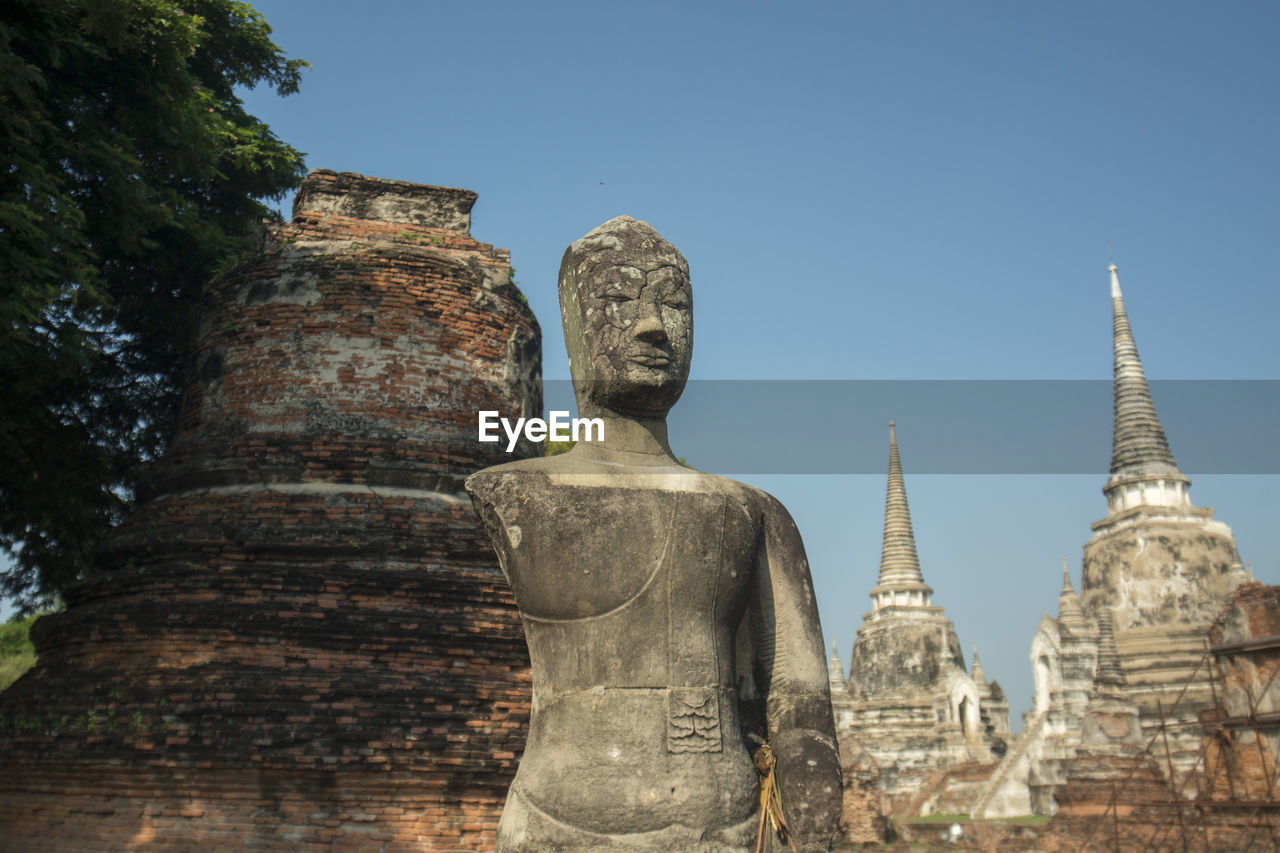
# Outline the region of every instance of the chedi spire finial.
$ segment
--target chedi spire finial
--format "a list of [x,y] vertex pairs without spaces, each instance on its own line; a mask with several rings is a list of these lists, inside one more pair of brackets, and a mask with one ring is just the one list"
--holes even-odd
[[1111,474],[1122,474],[1156,465],[1180,474],[1155,409],[1127,314],[1119,283],[1117,267],[1113,262],[1109,267],[1113,313],[1114,395],[1114,423]]
[[1059,615],[1058,620],[1060,628],[1074,635],[1081,636],[1090,632],[1090,624],[1084,613],[1080,597],[1076,592],[1071,582],[1069,568],[1065,556],[1063,562],[1063,585],[1059,598]]
[[890,448],[881,561],[878,586],[883,587],[901,583],[920,584],[924,582],[917,553],[894,422],[890,420]]

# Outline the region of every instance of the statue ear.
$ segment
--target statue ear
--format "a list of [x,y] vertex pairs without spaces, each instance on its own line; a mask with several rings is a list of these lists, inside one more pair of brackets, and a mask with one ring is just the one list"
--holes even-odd
[[579,413],[585,418],[590,407],[588,388],[594,375],[594,371],[583,328],[577,268],[579,257],[576,242],[568,247],[563,256],[558,279],[558,291],[564,339]]

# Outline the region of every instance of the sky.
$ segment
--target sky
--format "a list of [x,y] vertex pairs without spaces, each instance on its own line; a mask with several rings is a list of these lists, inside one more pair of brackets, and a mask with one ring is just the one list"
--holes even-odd
[[[969,653],[976,642],[987,677],[1006,687],[1016,730],[1032,699],[1029,644],[1042,612],[1055,613],[1064,556],[1078,588],[1082,547],[1105,510],[1103,494],[1110,454],[1111,308],[1106,265],[1116,261],[1143,364],[1152,380],[1279,380],[1280,236],[1280,5],[1263,2],[827,2],[766,3],[364,2],[258,0],[278,46],[312,63],[296,96],[246,92],[248,108],[307,156],[308,166],[476,190],[472,236],[510,250],[518,282],[543,327],[543,374],[551,381],[569,377],[555,293],[559,260],[567,243],[621,213],[651,222],[690,261],[695,301],[694,384],[672,417],[672,446],[682,456],[681,429],[730,435],[772,417],[772,448],[790,451],[821,437],[809,459],[850,447],[876,462],[775,468],[744,463],[740,478],[771,492],[789,508],[806,542],[825,633],[846,663],[878,572],[890,419],[895,417],[922,569]],[[1191,408],[1192,416],[1166,426],[1174,453],[1193,480],[1192,499],[1234,528],[1242,557],[1263,582],[1280,583],[1280,464],[1265,452],[1277,409],[1273,384],[1246,385],[1245,408],[1172,388],[1164,406],[1156,383],[1157,409]],[[1047,380],[1091,380],[1087,403],[1044,408],[1014,393],[1014,402],[1079,442],[1082,456],[1046,475],[1033,464],[1000,471],[964,464],[975,431],[1001,446],[1021,446],[1027,424],[992,409],[988,397],[952,380],[1022,380],[1046,389],[1075,387]],[[903,408],[849,380],[937,380],[969,402]],[[693,398],[702,380],[773,380],[752,400],[702,416]],[[826,380],[794,398],[777,390],[799,380]],[[1179,444],[1211,450],[1185,460]],[[1229,463],[1212,448],[1238,451]]]
[[[969,653],[976,642],[987,676],[1006,687],[1015,729],[1032,699],[1029,644],[1042,612],[1055,613],[1064,556],[1079,587],[1082,547],[1102,516],[1110,449],[1111,310],[1107,264],[1116,261],[1141,355],[1166,422],[1185,401],[1177,383],[1161,400],[1162,380],[1279,380],[1280,152],[1280,7],[1267,3],[964,2],[722,3],[352,3],[260,0],[279,46],[311,63],[298,94],[282,99],[263,89],[245,95],[249,107],[319,168],[476,190],[472,235],[510,250],[518,281],[543,327],[544,376],[569,377],[556,299],[558,261],[568,243],[619,213],[649,221],[689,258],[695,294],[694,383],[672,416],[672,446],[682,456],[681,431],[734,435],[772,417],[773,450],[816,449],[853,448],[875,463],[832,464],[830,475],[745,464],[739,477],[774,494],[789,508],[806,542],[825,633],[846,663],[879,569],[889,418],[896,419],[922,570]],[[976,404],[924,407],[913,421],[861,383],[840,380],[1093,380],[1092,404],[1062,407],[1043,418],[1080,441],[1084,458],[1040,474],[1034,465],[989,472],[966,465],[974,423],[1006,447],[1025,440],[1020,422]],[[1275,460],[1223,459],[1182,460],[1196,501],[1235,529],[1242,557],[1263,582],[1280,583],[1280,467]],[[1269,450],[1276,391],[1262,382],[1247,388],[1270,400],[1261,412],[1192,401],[1193,417],[1166,425],[1175,457],[1182,445]],[[827,380],[792,401],[771,381],[757,399],[699,416],[695,393],[703,380]]]

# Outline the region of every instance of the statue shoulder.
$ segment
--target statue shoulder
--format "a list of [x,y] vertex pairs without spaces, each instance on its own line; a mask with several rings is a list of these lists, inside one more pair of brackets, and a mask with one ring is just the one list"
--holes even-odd
[[491,505],[500,504],[520,493],[527,491],[531,483],[531,477],[541,480],[549,470],[548,459],[541,457],[519,460],[483,469],[470,475],[464,482],[464,488],[473,499]]
[[781,525],[795,529],[795,525],[788,511],[780,501],[766,491],[742,482],[714,475],[706,475],[713,478],[723,490],[735,496],[752,517],[763,520],[772,525]]

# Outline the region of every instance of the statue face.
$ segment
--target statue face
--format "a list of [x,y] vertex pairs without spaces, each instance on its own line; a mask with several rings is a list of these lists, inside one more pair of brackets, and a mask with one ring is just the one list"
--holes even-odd
[[[627,218],[618,229],[592,241],[601,228],[572,246],[574,274],[568,283],[575,293],[561,296],[571,361],[580,391],[579,407],[583,410],[602,408],[625,415],[663,417],[682,393],[689,371],[692,349],[692,301],[687,265],[680,253],[647,225]],[[576,306],[576,317],[568,316]]]
[[596,400],[611,409],[634,414],[664,414],[677,401],[687,379],[691,360],[692,306],[688,277],[676,267],[658,262],[643,264],[638,258],[635,265],[630,264],[605,267],[580,290],[580,305],[587,348],[594,370],[594,384],[606,394]]

